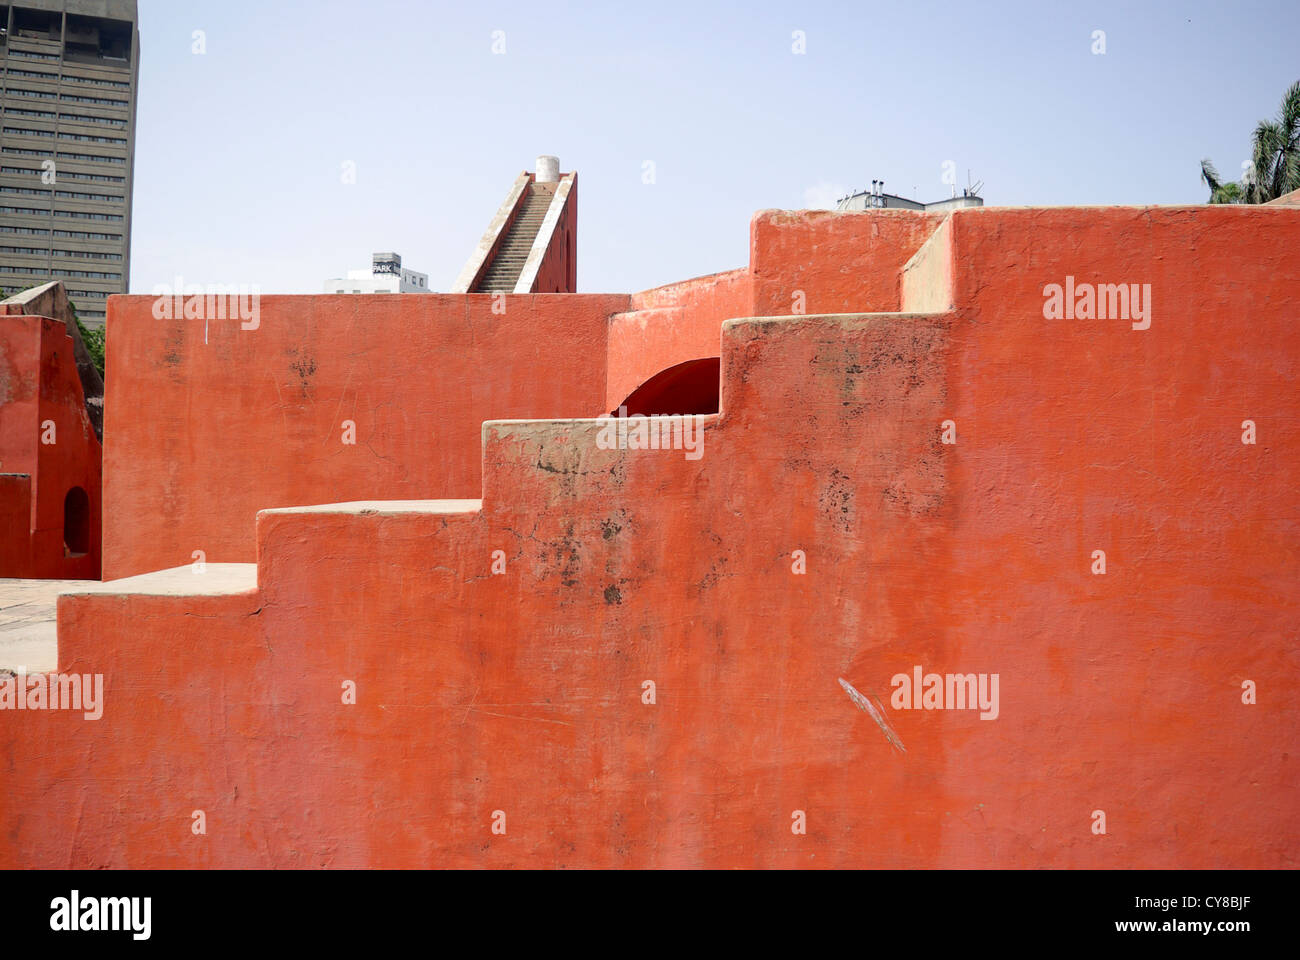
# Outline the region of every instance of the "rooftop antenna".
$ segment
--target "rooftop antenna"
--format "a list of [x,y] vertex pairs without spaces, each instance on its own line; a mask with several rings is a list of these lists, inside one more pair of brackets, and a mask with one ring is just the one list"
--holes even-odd
[[965,195],[971,197],[978,197],[980,191],[984,185],[984,181],[979,181],[971,185],[971,173],[968,168],[968,186],[965,191]]

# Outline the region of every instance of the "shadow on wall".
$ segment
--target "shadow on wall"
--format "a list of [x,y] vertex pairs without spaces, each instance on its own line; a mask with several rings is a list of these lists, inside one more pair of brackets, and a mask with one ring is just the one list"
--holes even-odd
[[91,511],[88,493],[82,488],[78,486],[70,489],[65,498],[63,536],[65,556],[69,558],[86,556],[90,552],[91,534]]
[[[715,414],[719,412],[720,380],[720,357],[710,357],[686,361],[663,370],[653,376],[630,394],[620,406],[626,408],[625,416]],[[610,415],[618,415],[617,409]]]

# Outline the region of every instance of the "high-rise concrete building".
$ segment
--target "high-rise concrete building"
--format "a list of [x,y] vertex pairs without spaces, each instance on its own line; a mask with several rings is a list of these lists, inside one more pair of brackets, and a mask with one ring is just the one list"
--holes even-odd
[[140,49],[136,0],[20,0],[0,5],[0,62],[3,66],[3,88],[0,99],[0,286],[11,292],[59,279],[87,327],[103,325],[107,296],[128,291],[136,106]]

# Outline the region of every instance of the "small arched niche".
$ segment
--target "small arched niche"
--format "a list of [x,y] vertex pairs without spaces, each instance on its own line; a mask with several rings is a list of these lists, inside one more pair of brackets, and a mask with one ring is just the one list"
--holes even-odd
[[709,357],[684,362],[665,369],[654,375],[635,390],[623,401],[627,416],[679,415],[715,414],[719,412],[720,376],[720,357]]
[[87,555],[90,550],[90,507],[88,495],[82,487],[72,487],[65,496],[64,511],[63,538],[66,557],[79,557]]

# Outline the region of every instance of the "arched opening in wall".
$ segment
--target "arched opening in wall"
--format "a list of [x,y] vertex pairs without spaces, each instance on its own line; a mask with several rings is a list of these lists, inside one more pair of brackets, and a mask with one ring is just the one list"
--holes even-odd
[[79,487],[73,487],[66,495],[64,505],[64,520],[63,537],[66,557],[78,557],[87,555],[90,550],[90,506],[88,496],[85,490]]
[[628,416],[717,414],[719,410],[720,376],[720,357],[708,357],[684,362],[659,372],[642,384],[622,402]]

